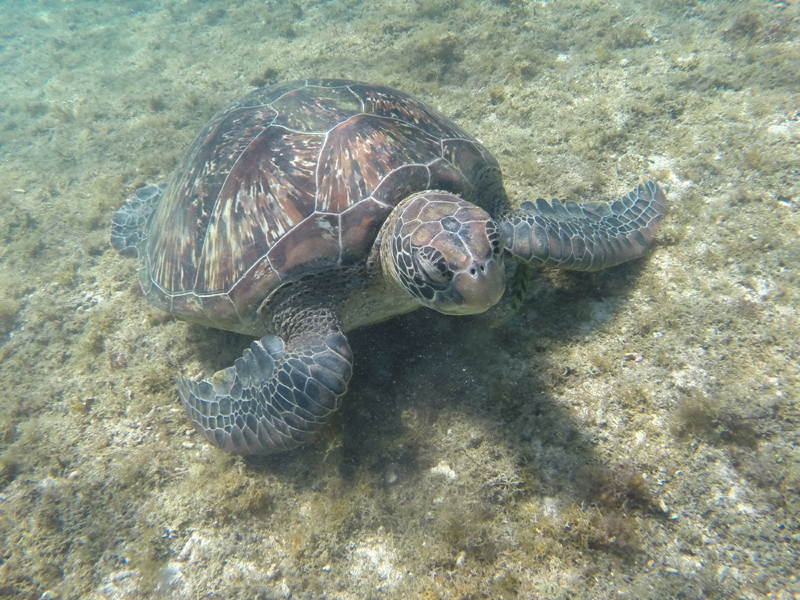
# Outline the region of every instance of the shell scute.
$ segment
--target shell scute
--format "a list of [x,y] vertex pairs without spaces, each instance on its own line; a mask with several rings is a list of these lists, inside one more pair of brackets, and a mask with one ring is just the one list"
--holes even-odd
[[[369,115],[359,115],[348,120],[329,134],[319,158],[318,210],[325,212],[341,212],[353,204],[370,196],[374,190],[392,170],[440,155],[440,141],[420,130],[404,124],[378,119]],[[392,204],[396,204],[403,198],[395,198]]]
[[447,160],[441,158],[429,164],[430,178],[429,189],[435,189],[446,190],[461,196],[466,196],[472,191],[472,183],[464,178],[462,171],[458,167]]
[[461,173],[462,178],[471,183],[474,181],[478,174],[488,166],[496,167],[498,164],[494,158],[489,154],[490,161],[483,152],[483,148],[474,141],[467,139],[453,139],[451,140],[445,140],[442,145],[443,158],[451,164],[457,166]]
[[285,95],[302,88],[306,82],[291,81],[258,89],[234,101],[221,111],[234,110],[241,108],[251,108],[261,106],[270,105]]
[[202,321],[206,313],[203,298],[199,297],[191,292],[176,294],[169,296],[169,311],[175,313],[183,315],[189,319]]
[[346,210],[341,216],[341,266],[347,266],[352,265],[364,260],[371,248],[384,221],[391,212],[391,208],[372,199],[367,199]]
[[[228,294],[235,306],[240,307],[255,307],[251,310],[244,310],[241,315],[243,327],[248,326],[255,327],[255,310],[264,297],[264,290],[274,289],[279,283],[281,278],[271,264],[269,258],[265,255],[258,260],[236,283]],[[252,331],[257,335],[258,329]],[[239,332],[243,329],[234,329]]]
[[[195,319],[207,323],[211,321],[215,327],[226,329],[237,329],[241,327],[242,321],[234,303],[228,294],[213,294],[199,297],[202,308],[202,313],[198,313]],[[213,315],[213,320],[208,318]]]
[[414,192],[429,189],[431,176],[429,168],[424,165],[413,164],[400,167],[391,172],[379,182],[372,195],[372,199],[388,206],[394,206],[401,200]]
[[296,272],[303,270],[321,270],[337,266],[339,259],[339,220],[337,215],[325,214],[315,214],[303,221],[292,230],[291,235],[287,235],[276,242],[267,255],[273,268],[280,274]]
[[365,106],[365,113],[394,119],[412,125],[434,137],[441,139],[452,138],[470,138],[467,133],[445,116],[408,94],[383,86],[364,84],[354,84],[350,87],[362,98]]
[[209,220],[197,272],[196,288],[211,292],[228,290],[244,273],[280,239],[306,218],[314,212],[314,196],[307,191],[313,188],[318,154],[322,139],[320,135],[293,132],[273,125],[258,136],[230,170],[227,179],[218,196],[216,206]]
[[364,107],[358,97],[348,87],[326,87],[308,86],[287,93],[271,104],[279,114],[275,121],[275,125],[280,125],[298,131],[307,131],[324,132],[329,130],[351,117],[362,112]]
[[173,176],[153,216],[150,231],[147,252],[151,277],[162,290],[171,294],[195,288],[198,263],[205,239],[210,217],[214,212],[220,192],[229,171],[221,167],[235,162],[242,156],[255,138],[269,128],[277,113],[270,107],[264,106],[247,111],[223,109],[207,124],[190,147],[182,163]]

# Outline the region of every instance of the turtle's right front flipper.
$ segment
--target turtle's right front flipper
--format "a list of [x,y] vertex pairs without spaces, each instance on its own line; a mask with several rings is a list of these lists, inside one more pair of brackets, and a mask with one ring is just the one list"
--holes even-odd
[[612,202],[591,202],[583,203],[539,200],[523,203],[520,208],[504,215],[500,224],[506,247],[516,258],[530,265],[586,271],[593,271],[614,266],[642,256],[652,242],[660,222],[667,211],[667,200],[661,188],[655,182],[648,182],[639,186],[627,195]]
[[187,414],[197,430],[211,443],[231,453],[243,455],[271,454],[291,449],[309,440],[339,406],[352,374],[352,353],[346,338],[338,327],[331,327],[330,312],[315,317],[311,314],[303,323],[302,329],[293,330],[285,344],[279,336],[268,335],[251,344],[233,366],[219,372],[208,380],[197,382],[182,377],[178,378],[178,391]]

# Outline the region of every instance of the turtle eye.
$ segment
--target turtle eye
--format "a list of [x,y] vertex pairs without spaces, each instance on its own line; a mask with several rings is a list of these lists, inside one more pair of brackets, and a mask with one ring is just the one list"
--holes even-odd
[[425,247],[414,253],[414,259],[418,272],[424,273],[431,282],[435,284],[448,284],[452,279],[453,274],[448,267],[445,258],[439,251],[429,247]]

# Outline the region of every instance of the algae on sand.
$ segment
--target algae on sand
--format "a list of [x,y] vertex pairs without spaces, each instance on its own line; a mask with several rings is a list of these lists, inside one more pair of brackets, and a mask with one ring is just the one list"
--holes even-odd
[[[165,597],[429,597],[793,597],[798,588],[798,337],[800,114],[797,102],[798,4],[781,2],[533,2],[256,2],[65,3],[52,1],[0,5],[1,62],[0,287],[0,596],[96,598],[157,593]],[[498,157],[514,202],[543,197],[608,200],[650,176],[668,184],[672,207],[653,250],[641,261],[594,275],[538,273],[523,308],[510,323],[492,329],[492,315],[452,319],[420,311],[352,335],[356,369],[343,409],[315,442],[296,452],[260,461],[236,460],[207,446],[191,430],[176,400],[173,376],[213,372],[232,363],[249,339],[180,322],[146,305],[136,285],[135,262],[118,257],[106,244],[111,213],[137,185],[165,180],[194,135],[216,109],[257,86],[306,76],[345,77],[393,85],[417,94],[474,134]]]

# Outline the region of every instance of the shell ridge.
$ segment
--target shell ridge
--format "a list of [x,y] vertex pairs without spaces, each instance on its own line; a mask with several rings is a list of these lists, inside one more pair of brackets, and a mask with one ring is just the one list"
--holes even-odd
[[358,100],[361,106],[361,115],[366,114],[366,107],[365,103],[364,98],[360,95],[352,88],[350,84],[345,86],[347,90],[351,92]]
[[337,214],[337,228],[338,250],[337,267],[341,267],[342,265],[343,245],[342,232],[343,228],[342,223],[342,213]]
[[[359,127],[358,119],[364,119],[365,139],[373,135],[376,145],[386,144],[388,150],[403,149],[402,143],[411,140],[422,140],[429,145],[426,152],[435,152],[431,162],[443,158],[442,144],[437,134],[408,121],[392,116],[365,112],[351,115],[327,131],[321,145],[316,172],[316,180],[315,209],[324,211],[332,201],[329,195],[322,192],[326,178],[340,179],[342,162],[335,173],[325,171],[332,166],[323,158],[339,140],[333,136],[338,131]],[[335,202],[341,210],[343,206],[350,207],[368,198],[390,174],[401,168],[412,166],[428,167],[430,163],[406,161],[385,172],[374,169],[369,173],[374,177],[380,175],[369,194],[358,197],[347,195],[346,201],[340,198]],[[352,159],[349,164],[351,169],[362,183],[367,182],[370,178],[360,169],[371,164],[369,159],[357,154],[353,156],[345,154]],[[338,153],[330,154],[334,156],[350,150],[359,151],[367,146],[355,144],[344,148],[340,148]],[[344,190],[337,186],[337,191],[354,191],[347,181],[340,180]],[[428,169],[428,182],[432,179],[429,167]],[[388,160],[380,167],[389,167]],[[346,135],[340,139],[348,140]],[[360,139],[354,136],[354,140]]]
[[296,92],[303,87],[312,87],[308,84],[308,80],[303,80],[305,83],[305,85],[295,88],[288,90],[276,98],[266,105],[275,110],[279,115],[279,110],[275,109],[273,105],[284,98],[289,94]]
[[445,137],[439,138],[444,148],[444,144],[448,142],[457,141],[463,142],[465,141],[470,143],[477,147],[482,147],[481,143],[472,138],[461,136],[463,137]]
[[[426,136],[431,138],[438,139],[442,145],[447,141],[474,141],[466,137],[440,137],[434,133],[430,132],[419,126],[419,124],[391,115],[380,115],[372,113],[361,113],[373,118],[400,123],[408,127],[412,128]],[[361,115],[353,115],[357,117]]]
[[333,128],[325,132],[325,133],[316,158],[315,186],[314,195],[314,212],[318,211],[321,203],[320,192],[320,185],[323,175],[322,171],[324,167],[321,158],[330,138],[330,134]]
[[[393,210],[397,205],[388,204],[379,200],[375,197],[375,193],[387,178],[403,169],[410,167],[416,166],[424,168],[427,175],[427,179],[424,187],[421,191],[430,189],[431,181],[430,165],[437,160],[441,160],[441,157],[437,157],[428,163],[410,163],[399,166],[387,172],[381,181],[381,183],[373,190],[373,194],[368,197],[380,205]],[[397,202],[399,203],[402,199]]]
[[225,113],[226,116],[232,113],[255,108],[271,108],[275,110],[272,106],[272,103],[261,103],[259,104],[254,104],[239,106],[232,106],[227,109]]

